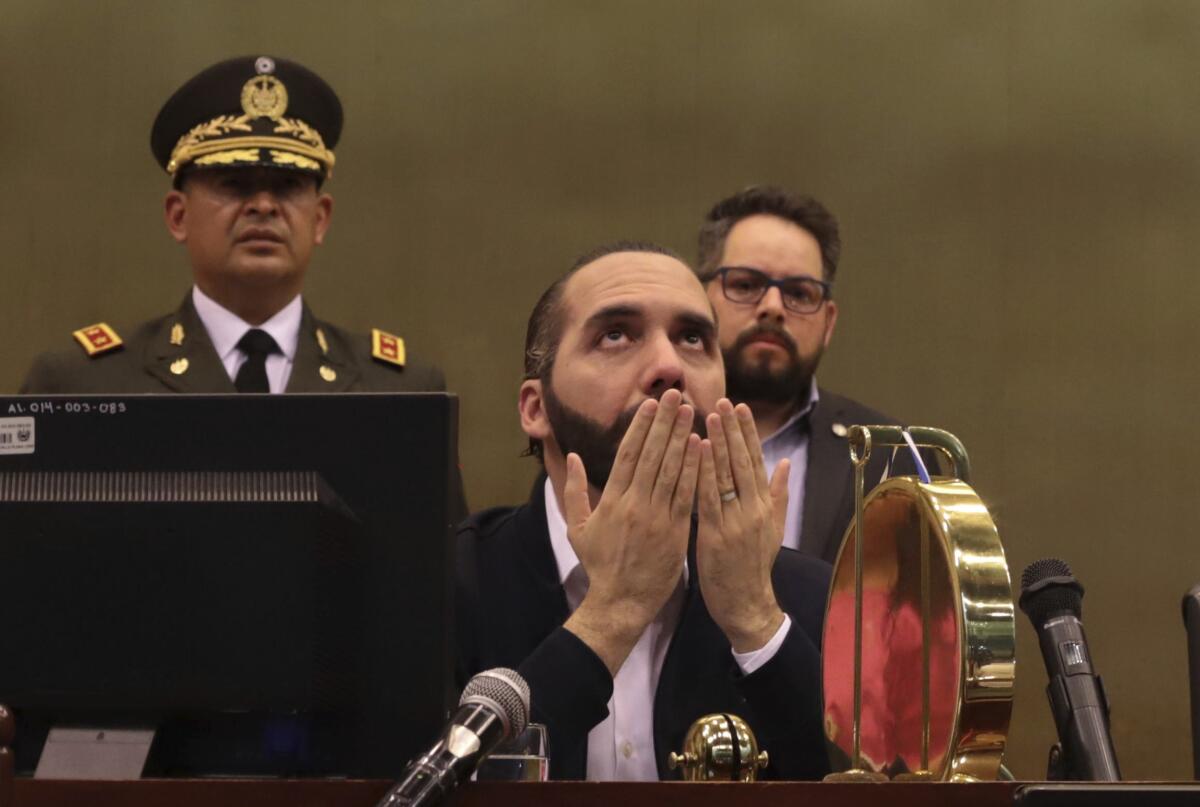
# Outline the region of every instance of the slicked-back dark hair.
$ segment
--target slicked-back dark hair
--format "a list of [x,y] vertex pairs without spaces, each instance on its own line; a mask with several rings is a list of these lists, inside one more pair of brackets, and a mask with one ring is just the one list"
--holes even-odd
[[[566,272],[554,281],[542,294],[535,305],[528,319],[524,353],[524,369],[523,380],[539,379],[545,384],[549,384],[564,326],[562,295],[567,281],[581,269],[608,255],[624,252],[639,252],[665,255],[686,264],[683,258],[673,250],[650,241],[634,240],[618,240],[591,249],[576,259]],[[531,438],[526,454],[542,457],[542,447],[540,441]]]
[[719,267],[728,234],[738,222],[750,216],[762,214],[772,215],[795,224],[810,233],[817,241],[820,248],[824,279],[833,282],[840,257],[841,245],[838,223],[833,214],[821,203],[812,197],[792,193],[778,186],[760,185],[750,187],[716,203],[707,215],[699,233],[697,271],[705,280]]

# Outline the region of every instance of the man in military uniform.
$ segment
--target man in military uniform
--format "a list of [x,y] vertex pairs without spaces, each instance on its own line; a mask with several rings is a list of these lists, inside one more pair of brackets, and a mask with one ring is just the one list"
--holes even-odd
[[21,393],[158,393],[408,391],[445,389],[439,369],[409,360],[401,338],[375,329],[369,337],[353,334],[316,318],[300,295],[312,250],[323,242],[332,218],[333,198],[321,188],[335,166],[334,152],[342,127],[342,107],[335,93],[319,76],[295,62],[263,56],[232,59],[206,69],[182,86],[162,107],[151,129],[151,151],[174,182],[164,201],[167,230],[187,250],[195,284],[176,311],[121,334],[104,322],[74,331],[75,349],[39,355],[22,385]]

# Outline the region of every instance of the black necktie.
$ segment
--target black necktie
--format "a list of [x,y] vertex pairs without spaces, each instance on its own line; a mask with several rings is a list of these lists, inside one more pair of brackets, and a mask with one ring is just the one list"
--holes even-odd
[[235,387],[239,393],[266,393],[270,392],[266,371],[266,357],[272,354],[280,352],[278,345],[268,333],[259,329],[251,329],[246,332],[236,346],[248,356],[246,360],[239,369],[235,381]]

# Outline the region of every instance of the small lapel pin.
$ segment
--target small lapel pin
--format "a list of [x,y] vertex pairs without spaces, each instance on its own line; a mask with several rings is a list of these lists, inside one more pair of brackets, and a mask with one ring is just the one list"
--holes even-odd
[[326,365],[322,365],[319,369],[319,373],[322,379],[328,382],[332,382],[336,380],[337,374],[334,369]]
[[187,358],[179,358],[170,364],[170,372],[176,375],[181,375],[187,372],[189,366],[189,362]]
[[183,326],[179,323],[175,323],[172,327],[170,334],[170,344],[176,346],[182,346],[185,338],[185,332]]
[[315,332],[316,340],[323,355],[327,354],[329,349],[326,337],[322,329],[317,328]]
[[846,426],[839,422],[832,423],[831,429],[834,435],[838,437],[846,437],[848,430]]

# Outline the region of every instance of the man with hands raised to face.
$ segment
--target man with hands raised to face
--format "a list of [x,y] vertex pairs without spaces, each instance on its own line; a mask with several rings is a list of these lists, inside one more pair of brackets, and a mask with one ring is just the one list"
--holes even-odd
[[531,686],[533,719],[548,725],[552,778],[610,780],[677,778],[665,762],[694,720],[707,713],[730,712],[745,718],[771,756],[767,777],[816,779],[827,771],[821,716],[819,642],[830,567],[818,559],[780,548],[787,507],[787,462],[768,479],[752,414],[724,398],[724,373],[712,307],[695,275],[675,254],[649,243],[620,242],[586,254],[542,295],[530,318],[519,406],[521,424],[547,473],[527,504],[477,513],[459,529],[457,611],[460,678],[500,664],[518,669]]

